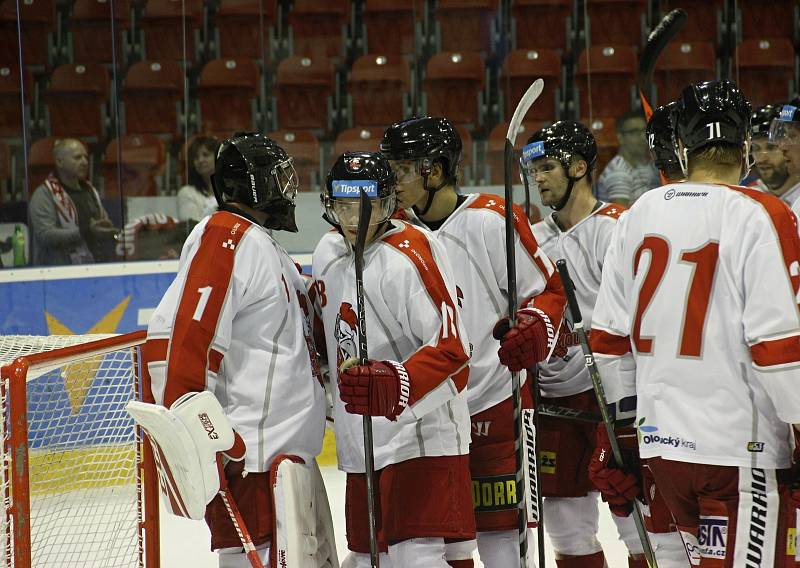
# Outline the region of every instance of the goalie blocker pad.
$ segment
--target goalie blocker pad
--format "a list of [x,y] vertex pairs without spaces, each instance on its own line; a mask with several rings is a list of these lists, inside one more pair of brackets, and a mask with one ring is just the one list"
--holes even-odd
[[203,519],[207,506],[220,490],[222,475],[221,452],[227,452],[226,457],[238,460],[244,458],[244,443],[234,431],[220,404],[210,391],[187,393],[175,401],[168,409],[161,405],[132,401],[127,404],[126,410],[145,431],[153,448],[161,489],[166,498],[167,505],[173,514],[197,520]]
[[277,568],[339,568],[333,525],[324,482],[315,460],[308,467],[299,456],[278,455],[270,466],[270,484],[273,492],[274,524],[273,537],[270,555],[270,566]]

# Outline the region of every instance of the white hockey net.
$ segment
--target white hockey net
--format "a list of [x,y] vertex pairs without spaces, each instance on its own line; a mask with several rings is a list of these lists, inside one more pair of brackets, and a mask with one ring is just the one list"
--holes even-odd
[[[0,364],[7,365],[20,356],[31,356],[28,372],[21,374],[10,365],[3,368],[0,384],[2,456],[1,478],[5,513],[0,521],[0,529],[4,566],[45,568],[54,567],[126,567],[153,566],[144,551],[144,537],[140,529],[144,516],[140,441],[133,421],[124,410],[127,401],[140,398],[134,346],[143,342],[143,333],[114,337],[93,335],[33,337],[29,336],[0,336]],[[20,443],[28,449],[28,474],[14,480],[12,472],[21,468]],[[27,438],[12,438],[16,429],[27,422]],[[28,517],[30,538],[20,532]],[[30,515],[25,512],[25,492],[30,497]],[[20,400],[27,401],[27,412],[20,412]],[[90,342],[105,338],[100,344]]]

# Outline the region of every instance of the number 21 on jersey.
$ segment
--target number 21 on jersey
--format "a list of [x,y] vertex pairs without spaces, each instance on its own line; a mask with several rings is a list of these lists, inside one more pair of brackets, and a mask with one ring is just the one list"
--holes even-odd
[[[680,335],[679,355],[689,357],[700,357],[702,352],[703,333],[719,255],[719,242],[711,241],[698,248],[682,250],[678,256],[678,263],[689,265],[692,271],[685,302]],[[637,249],[634,256],[633,271],[634,278],[639,272],[643,254],[649,254],[650,262],[639,292],[635,316],[631,332],[631,338],[638,352],[642,354],[652,354],[654,337],[642,337],[641,332],[642,321],[652,300],[658,292],[660,284],[670,267],[670,247],[667,240],[657,235],[647,235]]]

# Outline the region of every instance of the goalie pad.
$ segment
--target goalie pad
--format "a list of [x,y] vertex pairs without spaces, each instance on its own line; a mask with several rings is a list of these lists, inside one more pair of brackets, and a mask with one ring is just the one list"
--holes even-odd
[[203,519],[207,506],[220,490],[222,475],[220,452],[228,452],[227,457],[238,460],[244,457],[244,443],[233,430],[218,401],[210,391],[187,393],[175,401],[169,409],[159,405],[133,401],[127,403],[126,410],[145,431],[153,448],[161,489],[173,514],[197,520]]
[[339,568],[333,525],[324,482],[315,460],[307,467],[300,457],[279,454],[270,466],[270,481],[273,493],[274,523],[273,540],[270,555],[270,566],[277,568]]

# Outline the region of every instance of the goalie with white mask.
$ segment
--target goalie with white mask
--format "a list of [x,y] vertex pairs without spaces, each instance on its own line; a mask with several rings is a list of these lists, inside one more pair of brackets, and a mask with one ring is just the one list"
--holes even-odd
[[[305,567],[337,565],[325,498],[313,458],[321,451],[325,420],[325,398],[312,337],[310,306],[303,279],[290,256],[271,236],[269,230],[296,231],[293,206],[298,183],[291,158],[274,141],[258,133],[237,134],[220,146],[212,181],[220,210],[198,223],[184,245],[177,275],[149,320],[147,343],[142,347],[142,365],[145,383],[151,387],[152,402],[167,408],[133,409],[156,442],[162,468],[161,482],[172,503],[183,501],[184,508],[173,506],[174,513],[195,518],[203,513],[211,532],[211,548],[218,551],[220,567],[250,567],[237,532],[220,497],[213,497],[221,484],[228,487],[263,562],[275,565],[278,554],[286,553],[287,542],[301,548],[302,561],[291,565]],[[317,499],[307,510],[316,511],[322,522],[289,508],[299,488]],[[234,456],[240,461],[226,461],[223,478],[213,478],[218,454],[235,438],[239,443]],[[288,482],[272,492],[269,473]],[[186,474],[168,476],[165,467]],[[292,529],[284,539],[282,528]]]

